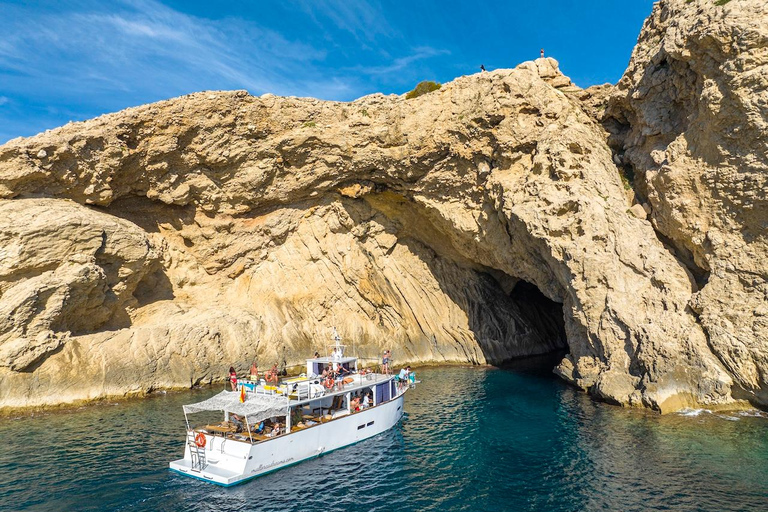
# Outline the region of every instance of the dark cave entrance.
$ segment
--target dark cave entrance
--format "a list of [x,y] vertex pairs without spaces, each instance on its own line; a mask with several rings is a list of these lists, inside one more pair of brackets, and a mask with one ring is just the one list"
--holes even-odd
[[521,279],[508,294],[509,298],[515,305],[519,313],[530,326],[537,331],[540,337],[549,341],[550,350],[543,353],[526,356],[503,362],[501,366],[507,369],[550,375],[554,378],[553,369],[568,352],[568,347],[563,308],[563,304],[552,300],[545,296],[535,285]]
[[560,350],[568,348],[563,312],[563,305],[548,298],[534,285],[521,279],[510,292],[509,297],[518,307],[521,313],[533,326],[547,338],[553,340]]

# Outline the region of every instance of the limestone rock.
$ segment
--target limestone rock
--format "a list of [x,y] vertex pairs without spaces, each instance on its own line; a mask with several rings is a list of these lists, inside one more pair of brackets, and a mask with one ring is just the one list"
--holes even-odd
[[647,214],[645,209],[644,209],[642,205],[638,204],[634,204],[629,210],[633,215],[639,219],[645,220],[647,218]]
[[[435,92],[407,102],[399,96],[371,95],[350,103],[249,95],[243,91],[194,94],[73,124],[0,147],[0,196],[12,219],[2,246],[33,257],[7,261],[0,301],[16,320],[5,321],[0,372],[0,407],[34,405],[183,386],[223,379],[231,363],[243,371],[255,357],[261,365],[298,365],[307,354],[323,348],[334,325],[361,356],[372,358],[391,347],[398,363],[464,362],[493,363],[567,346],[568,354],[556,370],[565,379],[607,401],[668,411],[687,406],[733,404],[733,375],[745,383],[738,334],[729,330],[726,318],[706,320],[711,341],[714,321],[736,339],[718,341],[732,355],[713,354],[701,324],[714,304],[682,261],[671,254],[650,223],[632,214],[616,162],[659,166],[672,158],[642,135],[627,137],[635,125],[627,121],[642,100],[632,96],[632,66],[605,129],[595,122],[606,89],[588,97],[559,72],[555,59],[541,59],[515,68],[458,78]],[[684,248],[686,243],[671,226],[697,204],[650,191],[675,181],[658,173],[642,176],[649,185],[637,193],[651,203],[654,225]],[[55,230],[12,231],[37,209],[66,212],[49,220]],[[741,249],[730,236],[709,228],[706,246]],[[638,48],[653,44],[667,20],[647,23]],[[739,264],[712,261],[713,272],[738,275]],[[658,116],[660,138],[680,120]],[[758,207],[761,199],[750,184],[741,190]],[[658,94],[663,100],[679,79],[672,79]],[[766,316],[749,302],[757,324]],[[76,323],[74,311],[92,312]],[[691,251],[700,259],[712,250]],[[67,301],[76,288],[79,303]],[[43,290],[57,300],[40,300]],[[80,225],[66,220],[82,214]],[[45,162],[34,157],[44,149]]]
[[768,403],[768,323],[760,313],[768,303],[768,245],[765,240],[768,224],[768,93],[768,3],[755,1],[732,1],[721,5],[709,1],[663,0],[657,4],[644,27],[625,74],[610,105],[606,124],[613,133],[613,146],[633,168],[639,197],[652,205],[650,218],[657,229],[674,244],[679,256],[699,282],[691,304],[705,330],[710,348],[738,383],[733,394],[764,405]]
[[50,199],[27,199],[15,201],[0,201],[0,242],[2,246],[0,264],[0,365],[19,371],[25,370],[49,353],[59,349],[68,333],[90,332],[122,323],[127,316],[126,310],[136,305],[134,294],[147,273],[162,271],[158,257],[142,230],[126,221],[104,214],[95,212],[70,201]]

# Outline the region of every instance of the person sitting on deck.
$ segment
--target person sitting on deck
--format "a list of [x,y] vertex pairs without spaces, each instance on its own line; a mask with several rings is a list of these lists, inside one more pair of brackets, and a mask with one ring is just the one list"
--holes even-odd
[[250,425],[250,429],[251,433],[256,434],[262,434],[265,428],[264,420],[257,424],[255,423],[254,423]]
[[279,381],[277,366],[277,364],[274,364],[272,368],[265,373],[265,379],[267,383],[278,383]]
[[233,414],[230,415],[230,420],[235,427],[237,433],[239,433],[243,431],[244,425],[242,420],[239,415],[233,413]]
[[360,411],[360,396],[356,396],[351,400],[350,405],[350,409],[353,413],[354,412]]
[[275,437],[280,435],[281,431],[280,424],[279,422],[275,422],[273,425],[271,432],[266,435],[269,437]]

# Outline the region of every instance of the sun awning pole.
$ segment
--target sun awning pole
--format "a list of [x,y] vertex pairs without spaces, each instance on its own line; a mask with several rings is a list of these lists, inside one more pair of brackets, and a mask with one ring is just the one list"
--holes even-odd
[[287,395],[286,397],[287,412],[286,419],[286,423],[285,434],[290,433],[291,425],[291,416],[290,399]]
[[251,437],[251,433],[250,426],[247,415],[248,414],[244,414],[244,416],[248,433],[249,435],[249,439],[253,442]]
[[190,429],[190,427],[186,410],[184,410],[185,421],[187,429],[188,432]]

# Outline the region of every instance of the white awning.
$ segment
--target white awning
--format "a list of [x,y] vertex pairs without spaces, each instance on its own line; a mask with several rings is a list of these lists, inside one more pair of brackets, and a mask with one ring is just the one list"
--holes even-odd
[[273,417],[284,416],[288,414],[289,408],[287,398],[273,395],[246,394],[246,402],[240,403],[240,392],[223,391],[218,394],[202,402],[183,406],[185,414],[189,414],[207,411],[218,411],[237,414],[248,417],[249,422],[258,422]]

